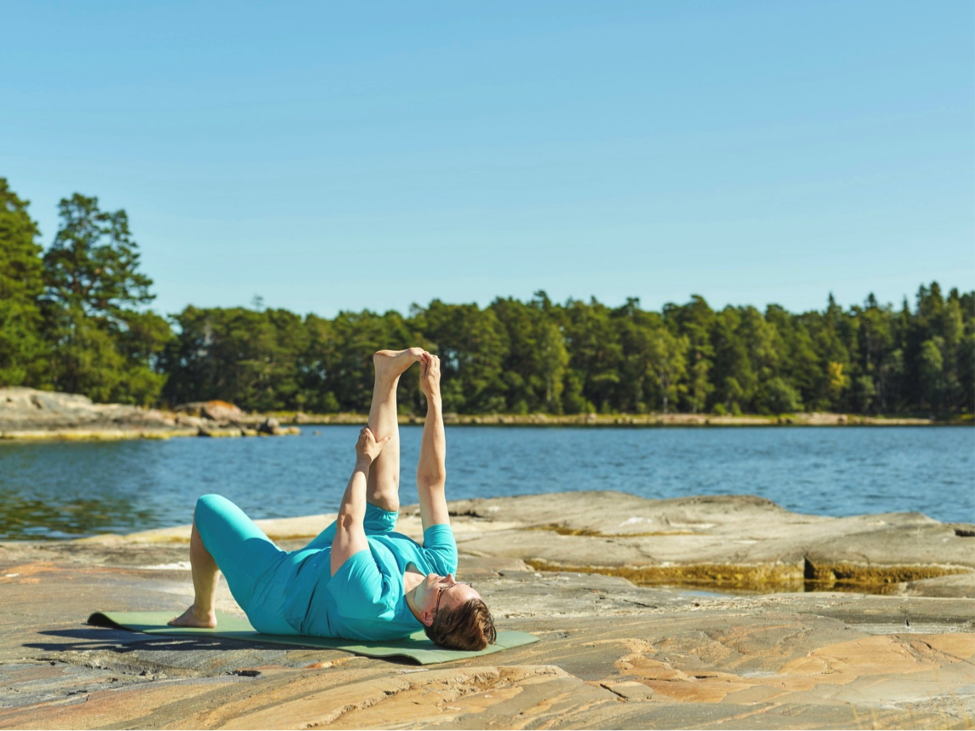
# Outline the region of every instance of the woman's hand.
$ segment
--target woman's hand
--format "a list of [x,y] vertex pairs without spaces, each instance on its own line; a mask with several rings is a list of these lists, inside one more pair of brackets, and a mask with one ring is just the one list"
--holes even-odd
[[391,435],[387,435],[381,439],[377,440],[369,427],[364,427],[360,432],[358,440],[355,449],[357,456],[357,462],[364,462],[370,465],[381,452],[383,448],[391,439]]

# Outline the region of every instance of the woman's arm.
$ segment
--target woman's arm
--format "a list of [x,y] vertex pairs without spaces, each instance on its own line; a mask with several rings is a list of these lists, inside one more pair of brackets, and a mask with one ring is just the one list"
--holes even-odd
[[366,487],[369,470],[373,461],[391,437],[388,435],[377,441],[369,428],[365,427],[361,431],[356,447],[357,457],[355,467],[342,500],[336,521],[336,532],[333,539],[330,557],[330,569],[333,576],[350,557],[368,547],[363,525],[366,508]]
[[427,400],[427,414],[422,435],[420,455],[417,471],[418,501],[420,506],[423,531],[433,525],[450,524],[445,494],[446,470],[445,460],[446,445],[440,388],[440,365],[438,357],[426,353],[421,360],[420,387]]

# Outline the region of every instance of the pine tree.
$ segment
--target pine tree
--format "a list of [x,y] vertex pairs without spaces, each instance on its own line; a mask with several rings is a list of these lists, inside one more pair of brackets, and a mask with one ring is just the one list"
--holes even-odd
[[138,247],[131,234],[126,211],[104,212],[99,209],[97,198],[76,194],[69,199],[62,199],[58,208],[62,222],[53,244],[43,257],[46,290],[44,308],[47,336],[52,349],[51,381],[56,390],[87,395],[94,400],[149,404],[157,399],[164,381],[158,361],[171,335],[166,321],[135,309],[150,302],[155,297],[149,291],[153,281],[140,271]]
[[42,247],[35,242],[40,231],[27,212],[29,202],[21,199],[11,190],[5,178],[0,178],[0,387],[18,385],[43,385],[44,345],[41,334],[41,320],[38,298],[43,292],[43,266],[40,256]]

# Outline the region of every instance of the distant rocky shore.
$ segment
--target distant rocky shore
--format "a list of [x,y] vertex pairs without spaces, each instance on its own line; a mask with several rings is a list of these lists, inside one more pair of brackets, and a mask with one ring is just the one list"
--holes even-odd
[[[231,403],[216,400],[183,404],[170,411],[118,404],[95,404],[85,396],[19,387],[0,388],[0,439],[165,439],[176,436],[226,437],[299,434],[299,425],[357,425],[367,423],[366,414],[309,414],[301,412],[266,414],[247,413]],[[444,419],[448,425],[626,427],[715,426],[917,426],[953,424],[973,425],[973,419],[962,417],[948,422],[934,418],[892,418],[826,413],[802,413],[776,416],[649,413],[630,415],[581,414],[575,415],[513,414],[465,415],[446,413]],[[423,424],[423,416],[400,416],[401,424]]]
[[[941,420],[934,418],[895,418],[813,412],[782,415],[731,415],[663,413],[631,414],[595,414],[556,415],[539,413],[529,414],[503,414],[465,415],[447,412],[443,419],[447,425],[530,426],[575,426],[598,427],[628,426],[635,427],[703,426],[901,426],[974,425],[972,418]],[[367,419],[366,415],[348,413],[315,415],[297,412],[290,414],[278,414],[280,419],[297,424],[365,424]],[[423,416],[400,416],[400,424],[423,424]]]
[[0,439],[88,439],[101,440],[142,438],[165,439],[175,436],[231,437],[238,436],[275,436],[301,433],[296,426],[283,426],[272,416],[246,413],[234,405],[220,401],[196,402],[181,405],[171,412],[118,404],[95,404],[85,396],[16,387],[0,389]]

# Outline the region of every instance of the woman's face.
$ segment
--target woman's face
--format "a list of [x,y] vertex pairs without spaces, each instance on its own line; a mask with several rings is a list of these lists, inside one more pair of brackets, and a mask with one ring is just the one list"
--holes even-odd
[[457,582],[452,574],[444,576],[432,573],[427,575],[422,586],[422,595],[419,602],[425,612],[429,612],[430,619],[436,616],[438,609],[445,609],[452,610],[461,606],[472,599],[481,599],[480,594],[469,584]]

